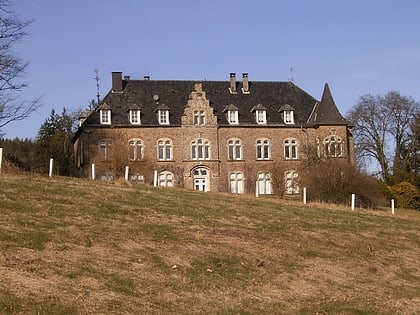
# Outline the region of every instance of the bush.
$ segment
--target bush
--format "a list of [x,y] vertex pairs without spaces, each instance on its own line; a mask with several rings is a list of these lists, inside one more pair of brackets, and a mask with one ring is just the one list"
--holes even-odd
[[314,201],[350,205],[352,193],[356,195],[356,206],[368,208],[376,208],[384,202],[385,198],[379,188],[378,181],[370,176],[360,173],[355,167],[346,161],[327,159],[329,160],[321,160],[317,161],[306,168],[303,178],[301,182],[302,187],[306,186],[308,191],[307,198]]
[[420,191],[413,185],[407,182],[402,182],[398,184],[391,187],[390,189],[392,196],[395,200],[398,207],[411,209],[420,210]]

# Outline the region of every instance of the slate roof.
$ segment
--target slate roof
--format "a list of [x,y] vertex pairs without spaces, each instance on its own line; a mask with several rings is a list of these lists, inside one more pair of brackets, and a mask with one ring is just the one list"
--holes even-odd
[[[239,126],[250,125],[256,125],[253,109],[261,107],[267,109],[267,125],[292,126],[309,125],[325,123],[329,124],[340,123],[347,123],[338,111],[327,85],[320,103],[319,101],[291,82],[249,81],[249,94],[243,94],[240,88],[241,82],[237,82],[237,94],[229,93],[230,81],[202,81],[202,89],[218,117],[218,125],[229,125],[224,110],[233,104],[239,111]],[[198,81],[174,80],[132,80],[123,79],[123,93],[108,93],[101,103],[112,108],[112,126],[130,126],[128,115],[128,110],[134,108],[141,108],[141,126],[158,126],[156,111],[159,107],[168,107],[170,112],[170,126],[180,126],[183,112],[191,91],[194,89],[194,84]],[[99,109],[104,105],[99,105],[83,123],[81,127],[91,125],[100,126]],[[285,125],[282,120],[281,109],[294,108],[295,125]]]

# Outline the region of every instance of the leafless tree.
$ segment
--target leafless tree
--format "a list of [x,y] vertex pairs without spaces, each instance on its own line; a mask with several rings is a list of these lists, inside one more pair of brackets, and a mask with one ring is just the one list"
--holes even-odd
[[14,45],[20,42],[24,37],[29,35],[29,28],[32,21],[28,21],[22,20],[10,10],[11,5],[9,0],[0,0],[0,129],[11,122],[25,119],[34,111],[42,105],[40,98],[29,101],[21,100],[20,92],[28,85],[21,81],[27,65],[13,50]]
[[356,148],[356,159],[372,159],[378,163],[380,168],[380,176],[389,184],[392,180],[393,171],[405,157],[406,151],[404,149],[409,139],[409,127],[419,109],[419,104],[409,97],[400,95],[400,92],[392,91],[384,96],[374,96],[369,94],[361,96],[358,103],[354,106],[348,114],[348,116],[354,125],[354,137]]

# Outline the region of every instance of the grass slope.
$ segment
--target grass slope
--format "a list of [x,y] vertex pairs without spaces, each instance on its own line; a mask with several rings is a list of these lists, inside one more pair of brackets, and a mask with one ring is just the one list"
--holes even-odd
[[398,209],[396,215],[379,212],[308,206],[269,198],[193,192],[175,189],[161,189],[144,186],[128,186],[123,183],[105,184],[74,179],[12,176],[0,175],[0,312],[7,314],[413,314],[420,313],[420,243],[420,212],[403,212]]

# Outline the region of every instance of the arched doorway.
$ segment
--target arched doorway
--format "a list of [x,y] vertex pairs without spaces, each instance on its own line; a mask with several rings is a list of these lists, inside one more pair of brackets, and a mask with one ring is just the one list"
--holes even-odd
[[209,191],[209,172],[207,169],[203,168],[197,168],[193,170],[193,186],[194,190],[206,192]]

